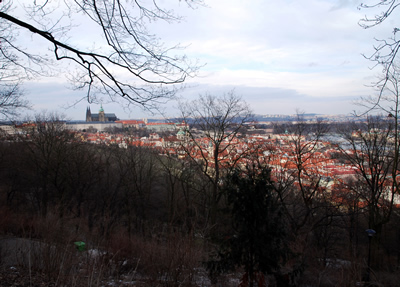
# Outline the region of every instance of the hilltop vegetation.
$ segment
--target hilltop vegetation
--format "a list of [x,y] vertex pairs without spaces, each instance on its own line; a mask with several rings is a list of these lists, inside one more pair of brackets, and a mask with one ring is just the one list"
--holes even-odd
[[[217,150],[214,142],[204,133],[187,134],[178,141],[164,141],[162,146],[127,145],[124,149],[117,144],[92,144],[82,141],[83,137],[63,129],[58,121],[39,123],[27,133],[5,138],[0,143],[1,208],[0,233],[3,237],[27,238],[41,244],[31,249],[29,260],[22,256],[12,265],[0,256],[1,267],[12,277],[11,267],[30,274],[39,274],[47,284],[74,286],[101,286],[110,282],[117,285],[155,286],[203,286],[218,282],[226,286],[235,286],[254,277],[249,270],[263,273],[263,281],[278,286],[348,286],[367,280],[365,273],[369,271],[370,281],[392,286],[398,279],[396,273],[399,260],[397,223],[399,219],[397,183],[391,179],[397,175],[391,123],[371,120],[346,131],[338,129],[351,148],[327,142],[323,137],[332,126],[323,123],[305,124],[301,122],[276,126],[275,134],[247,135],[243,126],[238,133],[231,134],[238,126],[228,128],[229,136],[221,139]],[[269,213],[252,207],[250,199],[244,209],[246,189],[238,186],[243,182],[257,186],[267,184]],[[243,254],[250,254],[265,264],[249,269],[231,252],[243,247]],[[230,259],[229,265],[211,269],[205,262],[218,262],[218,254]],[[240,218],[245,222],[259,222],[254,229],[239,228]],[[365,231],[368,227],[377,231],[370,243]],[[85,251],[77,251],[74,242],[85,242]],[[258,240],[258,236],[267,238],[271,244]],[[215,181],[216,164],[219,170],[219,179]],[[255,249],[247,250],[250,238]],[[257,196],[258,187],[253,189],[247,190]],[[274,216],[274,223],[263,215]],[[247,230],[255,235],[246,239]],[[242,192],[233,197],[236,188]],[[235,240],[237,233],[243,241]],[[371,252],[368,270],[369,247]]]

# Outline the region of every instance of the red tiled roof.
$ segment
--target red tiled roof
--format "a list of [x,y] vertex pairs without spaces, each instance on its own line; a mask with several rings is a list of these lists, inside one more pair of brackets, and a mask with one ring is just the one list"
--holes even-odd
[[119,120],[114,122],[117,122],[115,123],[130,124],[144,124],[144,121],[132,120]]
[[148,123],[145,125],[149,126],[164,125],[174,125],[174,123]]

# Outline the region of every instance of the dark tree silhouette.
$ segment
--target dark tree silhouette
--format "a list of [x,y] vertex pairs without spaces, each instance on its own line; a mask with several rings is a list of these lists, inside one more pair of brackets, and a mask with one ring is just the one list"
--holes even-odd
[[228,208],[228,212],[231,217],[231,227],[221,240],[218,246],[218,250],[213,259],[209,261],[207,267],[211,274],[232,270],[238,267],[243,267],[245,272],[243,279],[243,283],[253,287],[256,279],[259,285],[262,284],[265,273],[272,274],[277,274],[286,256],[287,248],[285,248],[285,228],[283,222],[283,215],[280,204],[278,200],[273,192],[274,188],[270,178],[270,170],[266,168],[261,168],[257,170],[252,166],[244,172],[236,169],[232,174],[227,176],[223,190],[227,197]]

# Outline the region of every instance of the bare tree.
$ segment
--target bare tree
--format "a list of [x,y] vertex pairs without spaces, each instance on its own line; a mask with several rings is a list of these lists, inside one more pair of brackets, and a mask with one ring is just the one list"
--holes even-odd
[[31,190],[30,194],[34,206],[42,216],[46,216],[51,203],[60,203],[65,200],[66,192],[64,179],[60,176],[65,168],[65,161],[70,156],[69,151],[72,147],[69,143],[73,138],[73,134],[65,129],[65,123],[60,115],[44,113],[35,116],[35,120],[24,127],[26,133],[21,133],[18,137],[24,142],[29,154],[26,159],[26,163],[33,171],[31,179]]
[[124,212],[128,233],[131,234],[133,229],[140,230],[144,235],[146,232],[146,222],[149,218],[150,214],[154,214],[157,209],[152,202],[153,198],[159,196],[154,194],[158,186],[158,179],[160,171],[157,165],[157,156],[153,150],[143,147],[135,147],[131,146],[126,149],[116,149],[114,157],[118,166],[116,171],[120,178],[121,182],[121,204],[114,206]]
[[319,121],[313,124],[305,122],[301,113],[298,113],[296,122],[295,123],[282,126],[282,140],[285,145],[281,147],[282,151],[278,156],[279,157],[280,165],[275,173],[277,182],[276,189],[285,208],[294,233],[300,232],[304,226],[308,232],[313,229],[319,219],[315,218],[321,207],[320,202],[325,195],[324,191],[326,186],[324,175],[320,172],[319,168],[323,163],[325,159],[320,155],[323,150],[322,138],[329,129],[323,122]]
[[[210,182],[212,186],[210,205],[210,215],[211,223],[215,223],[217,207],[219,199],[219,187],[220,181],[227,171],[232,169],[243,157],[246,153],[247,149],[246,145],[238,141],[238,137],[246,122],[250,120],[251,114],[249,107],[241,98],[233,92],[230,92],[220,97],[208,94],[204,96],[200,96],[198,100],[181,104],[180,108],[182,115],[186,122],[191,122],[192,129],[186,129],[188,140],[181,145],[186,157],[192,159],[199,167]],[[200,136],[195,133],[196,129],[204,136]]]
[[[169,10],[164,8],[153,1],[144,4],[140,1],[105,0],[95,1],[86,1],[72,0],[60,1],[44,0],[25,3],[9,0],[0,3],[0,28],[3,32],[0,37],[2,56],[27,76],[51,74],[51,59],[73,64],[74,74],[69,76],[76,88],[87,90],[87,101],[97,100],[95,94],[106,94],[114,100],[119,96],[131,103],[147,108],[153,108],[156,103],[173,97],[177,90],[173,84],[183,83],[187,77],[195,74],[197,67],[189,62],[185,56],[176,56],[175,51],[181,47],[167,48],[152,34],[147,29],[149,23],[160,20],[170,23],[182,19]],[[22,41],[16,41],[16,34],[25,32],[30,33],[32,38],[39,43],[47,44],[53,55],[47,55],[43,48],[37,53],[33,47],[24,47]],[[90,49],[90,41],[80,41],[78,29],[90,27],[97,30],[87,32],[86,38],[97,36],[96,42]],[[202,0],[184,0],[190,6],[198,4]]]
[[0,84],[0,114],[6,118],[11,118],[16,117],[19,113],[21,109],[25,108],[29,108],[29,103],[25,98],[24,100],[24,95],[21,90],[20,84],[19,83],[15,84],[6,85]]
[[[400,154],[399,137],[400,95],[400,70],[397,62],[392,62],[390,68],[380,80],[381,84],[377,86],[378,93],[368,98],[363,98],[361,104],[369,111],[377,112],[381,114],[380,116],[369,116],[365,125],[364,130],[362,125],[354,125],[351,131],[344,132],[344,137],[350,145],[353,152],[359,151],[360,155],[352,156],[349,160],[358,167],[358,169],[369,187],[370,193],[370,198],[366,201],[371,205],[370,209],[369,228],[380,230],[383,224],[388,222],[392,212],[394,196],[399,193],[399,184],[397,180],[390,180],[398,177],[399,168],[399,158]],[[382,204],[381,200],[385,201],[386,210],[378,208]],[[353,137],[355,131],[358,137]],[[380,183],[373,183],[378,180]],[[386,213],[380,215],[381,212]]]
[[18,112],[18,108],[26,107],[28,106],[27,102],[23,97],[19,84],[14,84],[16,85],[0,85],[0,114],[4,116],[5,117],[11,117],[16,116]]
[[[29,102],[24,97],[21,87],[22,83],[22,79],[18,69],[15,64],[16,59],[10,51],[10,47],[4,44],[4,39],[6,38],[12,40],[13,37],[11,27],[0,21],[0,92],[0,114],[6,118],[11,118],[17,116],[20,110],[24,108],[29,108]],[[2,9],[0,5],[0,13]]]
[[392,119],[377,117],[369,117],[366,123],[353,123],[347,131],[342,131],[342,135],[348,145],[347,149],[339,145],[338,147],[349,163],[356,167],[357,173],[356,175],[357,185],[348,185],[348,187],[366,206],[365,213],[367,217],[368,224],[368,228],[374,229],[379,235],[384,225],[388,223],[393,212],[393,208],[398,192],[398,185],[397,180],[392,180],[397,177],[398,167],[397,134]]
[[[276,127],[275,139],[271,140],[274,145],[266,147],[262,164],[267,165],[272,169],[271,174],[274,181],[274,189],[282,205],[289,232],[289,247],[291,251],[286,269],[287,275],[294,280],[299,279],[302,274],[304,266],[310,264],[320,267],[324,270],[326,262],[330,258],[342,255],[337,244],[332,244],[339,240],[340,229],[338,226],[340,222],[339,203],[333,200],[331,188],[333,182],[324,170],[327,159],[325,155],[326,145],[323,138],[329,130],[329,126],[321,121],[309,122],[305,121],[303,116],[299,111],[295,122],[282,124]],[[320,272],[320,276],[324,276],[324,271]],[[282,281],[286,277],[282,275]]]
[[[374,46],[374,51],[372,54],[365,57],[373,62],[375,66],[381,66],[384,76],[376,83],[376,86],[380,87],[382,92],[390,80],[390,76],[396,68],[394,67],[400,47],[400,41],[398,38],[399,27],[393,27],[392,36],[387,39],[376,39],[378,44]],[[363,3],[358,7],[361,9],[382,8],[381,12],[371,17],[366,16],[358,22],[363,29],[369,29],[379,25],[394,16],[396,10],[400,4],[398,0],[377,0],[370,4]],[[376,98],[376,103],[378,104],[381,98]]]

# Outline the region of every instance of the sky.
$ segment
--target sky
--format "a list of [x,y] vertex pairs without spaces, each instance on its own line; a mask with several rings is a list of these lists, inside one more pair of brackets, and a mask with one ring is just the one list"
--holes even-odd
[[[294,114],[298,111],[306,113],[329,114],[348,114],[362,109],[353,102],[376,92],[370,86],[380,75],[379,67],[372,69],[373,64],[362,56],[372,54],[375,42],[374,38],[383,39],[389,37],[394,25],[393,19],[371,29],[364,29],[359,26],[359,20],[366,15],[372,16],[380,10],[358,9],[361,1],[347,0],[283,0],[279,1],[263,0],[205,0],[205,5],[190,9],[183,2],[170,0],[159,0],[159,4],[173,9],[185,19],[175,24],[153,23],[149,26],[149,30],[158,36],[168,46],[179,44],[187,48],[183,51],[190,59],[198,61],[202,66],[197,77],[186,80],[187,88],[178,94],[180,100],[191,100],[202,94],[222,95],[233,91],[249,104],[255,114]],[[65,81],[65,77],[54,77],[25,82],[25,91],[33,106],[33,111],[57,111],[72,120],[85,120],[86,107],[90,106],[93,114],[101,108],[99,104],[89,104],[84,101],[77,102],[86,92],[68,89],[69,84]],[[106,113],[114,113],[121,119],[137,119],[162,117],[143,111],[140,107],[122,105],[103,101],[103,107]],[[172,101],[162,107],[166,116],[177,116],[177,101]],[[90,41],[84,35],[81,40]]]

